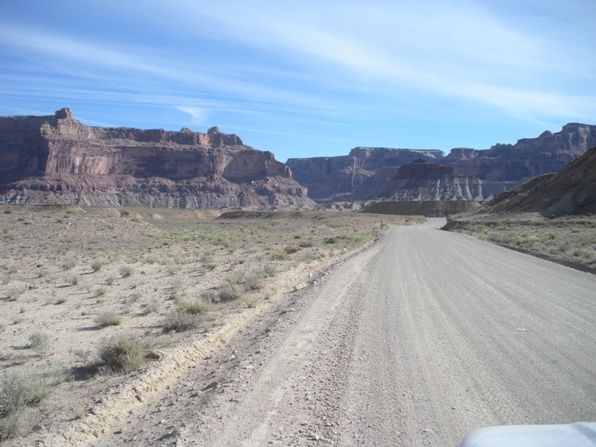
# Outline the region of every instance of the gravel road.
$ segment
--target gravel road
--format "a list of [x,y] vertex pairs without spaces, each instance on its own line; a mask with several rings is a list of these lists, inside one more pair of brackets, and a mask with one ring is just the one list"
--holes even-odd
[[110,429],[108,436],[91,445],[101,446],[134,445],[194,446],[327,445],[350,446],[454,446],[473,428],[496,424],[559,423],[596,419],[596,276],[479,241],[465,235],[436,230],[441,221],[429,220],[425,225],[389,229],[379,243],[333,268],[309,287],[285,297],[282,304],[264,314],[210,356],[189,369],[180,382],[147,400],[142,414],[135,414]]

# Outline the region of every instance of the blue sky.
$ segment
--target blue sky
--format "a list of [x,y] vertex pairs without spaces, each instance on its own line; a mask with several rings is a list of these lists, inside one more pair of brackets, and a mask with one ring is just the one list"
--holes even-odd
[[392,1],[201,1],[179,0],[111,1],[22,1],[0,3],[0,115],[47,114],[67,105],[81,121],[94,125],[178,129],[184,126],[203,131],[216,124],[225,132],[240,134],[244,142],[256,148],[273,151],[278,158],[344,154],[355,145],[449,149],[453,147],[486,148],[497,142],[507,143],[537,135],[547,129],[557,131],[567,122],[596,123],[596,0]]

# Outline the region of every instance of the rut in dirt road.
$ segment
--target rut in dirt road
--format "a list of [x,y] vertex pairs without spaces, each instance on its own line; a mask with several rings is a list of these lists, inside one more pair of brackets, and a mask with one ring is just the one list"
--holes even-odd
[[281,305],[263,315],[212,356],[196,365],[175,386],[146,402],[145,411],[112,428],[109,435],[92,446],[139,445],[214,446],[303,445],[454,446],[473,428],[497,424],[560,423],[596,419],[596,277],[458,234],[436,230],[437,221],[422,225],[390,229],[378,244],[339,265],[312,287],[287,296]]

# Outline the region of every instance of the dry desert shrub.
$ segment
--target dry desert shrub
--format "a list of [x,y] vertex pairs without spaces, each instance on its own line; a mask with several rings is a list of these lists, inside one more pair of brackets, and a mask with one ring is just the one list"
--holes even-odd
[[166,317],[163,326],[163,332],[182,332],[197,328],[201,321],[200,314],[189,313],[179,308],[170,312]]
[[66,277],[66,282],[72,286],[73,286],[77,285],[79,281],[79,277],[76,275],[72,275],[67,278]]
[[49,342],[49,338],[46,334],[39,332],[32,334],[29,338],[29,348],[33,350],[39,357],[44,357],[47,353],[50,346]]
[[97,272],[101,270],[102,267],[102,263],[99,261],[95,261],[91,263],[91,266],[90,266],[93,272]]
[[39,379],[19,374],[13,374],[3,378],[0,382],[0,442],[14,437],[18,435],[20,430],[19,421],[19,412],[28,406],[36,404],[44,398],[48,393],[48,389],[45,383]]
[[12,413],[0,419],[0,442],[2,442],[16,437],[19,435],[21,430],[19,421],[19,417],[17,413]]
[[99,357],[102,362],[115,372],[127,373],[139,370],[144,364],[144,351],[141,343],[137,339],[128,337],[119,337],[108,340],[100,349]]
[[226,283],[219,289],[218,293],[218,297],[221,302],[227,302],[235,300],[241,297],[242,293],[241,287],[237,284],[233,283]]
[[246,290],[253,291],[262,289],[265,286],[261,272],[254,272],[244,277],[244,285]]
[[292,254],[297,252],[301,249],[299,247],[293,246],[286,246],[284,249],[285,253],[289,254],[287,255]]
[[263,273],[265,277],[271,278],[276,276],[277,272],[274,266],[268,264],[263,267]]
[[14,288],[7,291],[4,299],[7,301],[12,302],[16,301],[24,292],[24,288]]
[[70,258],[65,258],[62,263],[62,267],[64,271],[70,270],[75,267],[76,263],[74,259]]
[[186,301],[178,300],[177,303],[180,310],[184,312],[189,314],[196,315],[207,313],[211,311],[213,307],[211,303],[198,300]]
[[110,326],[117,326],[121,324],[121,317],[115,313],[110,311],[106,311],[100,313],[96,316],[94,320],[99,328],[104,328]]
[[272,260],[279,261],[285,261],[289,260],[289,254],[284,251],[280,251],[273,253],[271,256]]
[[128,266],[122,266],[119,270],[119,272],[122,278],[124,278],[128,277],[132,275],[134,271],[132,267]]

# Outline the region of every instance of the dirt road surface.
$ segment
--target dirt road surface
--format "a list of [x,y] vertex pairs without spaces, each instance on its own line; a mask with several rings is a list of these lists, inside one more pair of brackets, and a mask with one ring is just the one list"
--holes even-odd
[[110,428],[105,437],[90,445],[104,446],[133,445],[219,446],[320,445],[355,446],[455,446],[468,431],[486,425],[566,422],[596,419],[596,277],[462,235],[438,230],[441,221],[431,220],[425,225],[389,229],[378,244],[332,269],[311,286],[285,297],[281,305],[261,316],[232,340],[189,369],[181,381],[146,400],[143,411]]

